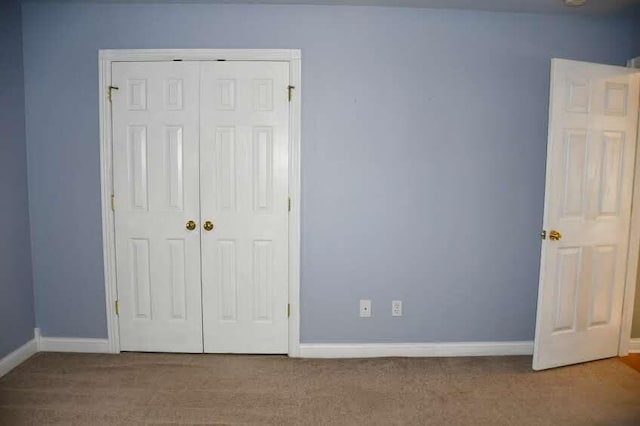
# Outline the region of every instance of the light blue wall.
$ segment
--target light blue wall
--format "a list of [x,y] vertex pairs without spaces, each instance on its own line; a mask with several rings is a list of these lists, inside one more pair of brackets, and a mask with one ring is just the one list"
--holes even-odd
[[27,173],[25,135],[25,121],[21,23],[20,5],[16,2],[7,1],[0,3],[0,256],[0,359],[34,337],[34,326],[33,285],[31,267],[27,186]]
[[[522,340],[533,338],[538,278],[541,218],[543,203],[549,71],[550,57],[560,57],[623,65],[632,50],[630,21],[551,16],[354,7],[178,5],[24,5],[24,43],[32,236],[37,322],[46,336],[105,337],[100,208],[97,53],[99,48],[302,48],[303,57],[302,341],[307,342],[404,342]],[[359,298],[373,299],[373,319],[358,319]],[[404,317],[390,317],[391,299],[404,300]]]
[[634,54],[636,56],[640,56],[640,5],[636,10],[635,17],[633,21],[633,36],[635,45]]

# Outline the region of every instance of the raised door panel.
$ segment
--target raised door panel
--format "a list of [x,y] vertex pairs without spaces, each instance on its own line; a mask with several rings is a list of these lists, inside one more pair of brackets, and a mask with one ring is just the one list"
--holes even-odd
[[216,198],[218,202],[217,210],[230,210],[234,211],[236,208],[236,176],[237,172],[236,155],[237,144],[236,137],[236,128],[233,126],[221,126],[216,128],[215,135],[215,154],[216,162],[215,166],[216,174],[216,179],[215,192],[210,195]]
[[183,130],[182,126],[165,126],[165,137],[166,149],[165,153],[166,159],[166,172],[167,176],[166,183],[166,204],[167,208],[178,210],[183,210],[184,190],[183,134]]
[[131,205],[134,209],[143,210],[147,210],[148,206],[148,200],[147,147],[146,126],[138,125],[128,126],[128,146],[129,162],[128,179],[130,183]]
[[587,163],[589,146],[588,141],[588,132],[584,129],[567,129],[565,133],[564,148],[563,176],[562,193],[562,218],[580,218],[585,216],[585,181],[587,177]]
[[253,203],[254,212],[270,212],[273,205],[273,194],[274,190],[273,171],[274,166],[273,147],[273,128],[265,126],[253,127],[252,135],[253,147],[253,177],[252,181]]
[[134,315],[136,319],[144,319],[148,320],[152,319],[151,304],[150,269],[149,239],[132,238],[130,241],[130,258],[131,272],[130,281],[133,285],[134,301],[135,310]]
[[[238,294],[237,258],[236,255],[236,244],[234,240],[218,240],[217,262],[217,276],[219,292],[217,299],[219,302],[219,320],[226,322],[237,322]],[[208,306],[206,308],[215,309],[215,306]]]
[[605,245],[594,247],[593,272],[591,279],[591,294],[589,318],[588,327],[606,325],[611,322],[614,284],[616,280],[617,250],[616,246]]
[[185,320],[187,315],[186,308],[186,283],[187,279],[186,270],[186,264],[185,239],[168,239],[169,259],[169,277],[171,281],[171,292],[170,296],[171,304],[171,317],[174,319]]
[[599,216],[617,216],[620,208],[620,201],[622,197],[621,190],[621,186],[623,174],[624,140],[624,133],[619,131],[605,131],[603,134],[602,147],[600,155],[601,159],[600,170],[600,182],[599,180],[596,194]]
[[554,320],[553,333],[575,331],[576,325],[576,317],[578,305],[578,293],[581,275],[582,265],[582,249],[575,247],[569,247],[558,250],[557,255],[557,265],[556,294],[554,300]]

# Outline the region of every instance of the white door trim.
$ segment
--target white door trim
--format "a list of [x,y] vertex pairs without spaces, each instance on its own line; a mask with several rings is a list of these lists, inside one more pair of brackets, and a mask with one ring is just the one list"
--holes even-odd
[[137,49],[133,50],[99,50],[99,91],[100,139],[101,200],[105,295],[108,337],[108,353],[120,353],[118,319],[115,312],[115,302],[118,298],[116,280],[114,215],[111,206],[111,195],[113,191],[112,166],[111,111],[108,95],[111,78],[111,62],[133,61],[170,61],[174,60],[193,61],[210,60],[259,61],[284,61],[290,64],[290,83],[294,88],[290,104],[289,120],[290,126],[289,195],[291,199],[291,209],[289,219],[289,297],[290,308],[288,348],[288,356],[297,358],[300,354],[300,178],[301,112],[301,51],[297,49]]
[[[636,156],[634,173],[634,182],[632,200],[629,244],[623,305],[618,354],[620,356],[626,356],[630,352],[631,346],[631,335],[634,312],[634,303],[639,273],[638,269],[640,252],[640,144],[636,152]],[[640,67],[640,57],[629,60],[627,66],[631,68]],[[639,121],[637,137],[640,142],[640,119]]]

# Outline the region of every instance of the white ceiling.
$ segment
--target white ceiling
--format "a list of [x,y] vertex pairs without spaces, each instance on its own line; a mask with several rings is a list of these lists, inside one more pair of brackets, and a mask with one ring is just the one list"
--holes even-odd
[[587,0],[587,5],[576,8],[571,8],[564,5],[563,0],[23,0],[23,2],[95,3],[210,3],[233,4],[294,4],[317,5],[355,5],[359,6],[368,5],[374,6],[431,8],[513,12],[532,13],[569,13],[595,15],[611,14],[625,11],[634,5],[640,5],[640,0]]

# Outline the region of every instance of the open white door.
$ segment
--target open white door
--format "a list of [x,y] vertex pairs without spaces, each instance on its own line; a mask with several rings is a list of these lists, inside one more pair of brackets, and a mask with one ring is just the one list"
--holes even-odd
[[620,67],[553,59],[551,69],[550,113],[542,251],[533,368],[538,370],[615,356],[618,352],[629,235],[638,112],[639,87],[637,70]]
[[199,64],[192,62],[119,62],[112,65],[112,85],[118,88],[112,95],[115,223],[118,294],[120,307],[119,324],[121,349],[127,351],[202,352],[202,334],[200,260],[199,194],[199,126]]

